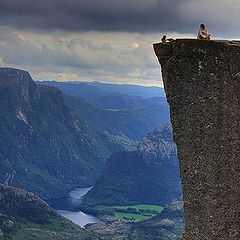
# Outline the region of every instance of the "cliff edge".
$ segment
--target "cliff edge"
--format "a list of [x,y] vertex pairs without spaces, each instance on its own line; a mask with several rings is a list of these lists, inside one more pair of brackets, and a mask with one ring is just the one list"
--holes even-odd
[[181,39],[170,43],[160,44],[154,44],[154,49],[162,68],[164,86],[171,111],[171,119],[173,127],[175,141],[177,145],[183,187],[185,216],[186,224],[183,239],[187,240],[240,239],[240,113],[240,41],[204,41],[185,39]]

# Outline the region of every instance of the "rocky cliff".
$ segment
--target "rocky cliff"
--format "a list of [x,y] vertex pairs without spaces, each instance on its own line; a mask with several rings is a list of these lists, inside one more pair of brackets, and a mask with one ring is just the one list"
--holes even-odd
[[184,196],[184,202],[186,225],[183,239],[189,240],[216,239],[240,239],[240,233],[240,161],[240,56],[240,42],[232,41],[203,41],[183,39],[163,44],[154,44],[154,49],[161,65],[164,85],[171,111],[171,118],[179,156]]

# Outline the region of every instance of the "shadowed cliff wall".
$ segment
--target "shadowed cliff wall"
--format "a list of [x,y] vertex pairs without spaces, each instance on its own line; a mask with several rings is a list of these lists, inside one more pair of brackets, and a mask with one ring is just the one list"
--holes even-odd
[[185,232],[183,238],[185,240],[203,240],[240,239],[240,113],[240,42],[226,41],[203,41],[183,39],[168,43],[154,44],[154,49],[162,68],[164,86],[171,111],[171,119],[180,162],[181,176],[183,186],[185,218],[186,222]]

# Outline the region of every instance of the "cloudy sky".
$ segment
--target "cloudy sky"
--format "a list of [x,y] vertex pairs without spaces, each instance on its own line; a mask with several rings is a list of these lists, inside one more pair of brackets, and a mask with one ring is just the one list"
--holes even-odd
[[234,39],[240,39],[240,0],[234,0],[43,0],[39,1],[27,0],[0,0],[0,62],[1,66],[15,67],[28,70],[35,79],[40,80],[44,79],[62,81],[78,80],[83,81],[98,81],[120,83],[130,83],[142,85],[154,85],[161,86],[160,72],[157,60],[153,53],[152,44],[159,41],[163,33],[175,38],[195,38],[200,23],[205,23],[215,39],[221,38]]

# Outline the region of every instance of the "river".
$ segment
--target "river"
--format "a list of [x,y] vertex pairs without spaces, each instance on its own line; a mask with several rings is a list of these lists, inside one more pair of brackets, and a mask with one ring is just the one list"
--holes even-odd
[[57,210],[57,212],[66,218],[77,224],[83,228],[86,224],[99,222],[101,221],[97,218],[89,214],[84,213],[81,211],[79,211],[79,207],[81,203],[82,197],[92,188],[76,188],[70,192],[68,197],[51,200],[47,201],[50,206]]

